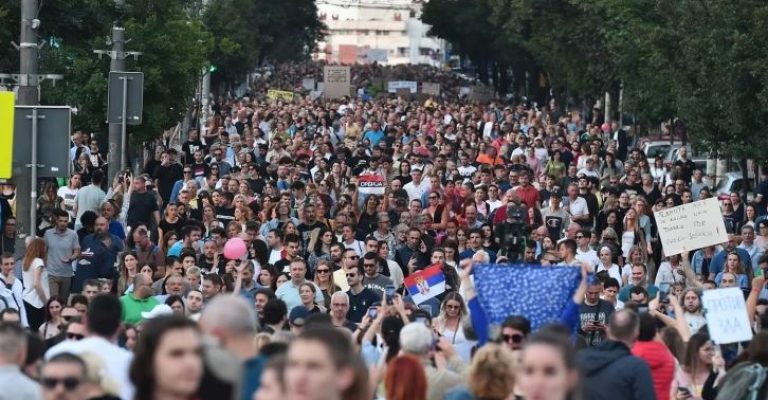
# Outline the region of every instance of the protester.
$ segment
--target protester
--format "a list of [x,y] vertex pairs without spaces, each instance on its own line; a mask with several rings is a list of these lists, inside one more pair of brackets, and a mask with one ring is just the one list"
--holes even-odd
[[[225,93],[210,102],[202,124],[146,143],[153,151],[142,176],[120,171],[105,195],[99,153],[85,132],[72,136],[71,160],[78,161],[64,188],[47,184],[38,206],[40,239],[30,241],[16,271],[2,270],[7,294],[21,288],[21,300],[4,306],[3,317],[26,323],[52,345],[48,358],[60,353],[111,355],[102,359],[122,398],[134,398],[127,371],[132,349],[138,353],[132,376],[144,385],[137,398],[210,396],[249,398],[369,399],[373,397],[442,399],[449,390],[466,398],[502,398],[506,395],[534,399],[599,398],[679,398],[704,395],[703,383],[717,366],[706,357],[696,362],[683,357],[684,341],[700,339],[695,332],[709,330],[702,303],[704,289],[739,287],[749,296],[748,311],[758,330],[768,292],[751,278],[765,276],[767,173],[754,202],[729,191],[722,198],[723,216],[733,234],[726,243],[668,257],[654,213],[713,194],[704,170],[697,169],[684,145],[668,167],[661,156],[651,167],[643,150],[647,139],[597,108],[511,98],[477,101],[470,82],[451,71],[416,65],[383,66],[376,63],[350,66],[350,84],[363,95],[330,100],[300,87],[304,79],[322,80],[324,63],[275,64],[254,73],[241,98]],[[489,289],[481,263],[547,264],[518,278],[518,285]],[[439,83],[440,96],[398,96],[379,91],[379,79]],[[218,391],[196,353],[200,337],[192,320],[216,344],[202,346],[207,357],[215,350],[217,369],[228,388]],[[682,366],[674,379],[690,378],[683,386],[669,380],[669,353],[680,358]],[[416,356],[426,381],[384,363],[412,365]],[[102,385],[86,370],[71,393]],[[520,351],[521,368],[511,377],[506,350]],[[182,324],[157,315],[158,304],[188,318]],[[595,277],[561,278],[577,264]],[[15,235],[9,223],[4,226],[2,249],[8,251]],[[270,89],[295,91],[294,100],[275,100]],[[678,148],[676,127],[662,122],[661,130],[672,135],[670,148]],[[722,345],[730,362],[746,345]],[[116,293],[108,305],[97,291]],[[648,314],[639,317],[624,309],[647,309]],[[542,322],[562,321],[566,328],[553,328]],[[10,209],[0,195],[4,222]],[[168,357],[173,350],[184,354],[184,361]],[[272,356],[288,350],[285,364]],[[349,335],[360,341],[360,349],[352,349]],[[550,303],[564,306],[555,312],[545,310]],[[577,359],[575,349],[587,345]]]
[[20,368],[25,360],[27,348],[27,339],[21,327],[16,324],[5,322],[0,322],[0,381],[4,382],[1,397],[11,399],[41,399],[41,391],[39,386],[31,379],[22,373]]
[[136,347],[135,355],[130,368],[130,376],[131,382],[136,388],[136,400],[163,398],[195,399],[199,390],[203,374],[202,339],[195,323],[183,317],[175,316],[165,316],[150,320],[146,323]]

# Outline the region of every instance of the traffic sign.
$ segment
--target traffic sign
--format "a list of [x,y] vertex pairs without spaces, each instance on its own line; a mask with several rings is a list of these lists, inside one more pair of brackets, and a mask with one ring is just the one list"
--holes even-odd
[[[115,124],[140,125],[142,121],[143,103],[143,90],[144,74],[140,72],[118,72],[112,71],[109,73],[108,118],[108,123]],[[123,119],[125,114],[125,122]]]
[[[71,107],[67,106],[15,106],[13,153],[13,176],[19,179],[30,175],[30,168],[33,162],[33,153],[34,129],[37,129],[36,148],[37,177],[50,177],[69,176],[70,164]],[[33,121],[33,115],[37,115],[36,122]]]

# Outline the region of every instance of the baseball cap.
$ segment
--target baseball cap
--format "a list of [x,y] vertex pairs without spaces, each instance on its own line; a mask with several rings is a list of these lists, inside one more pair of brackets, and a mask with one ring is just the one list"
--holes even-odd
[[300,327],[304,326],[307,318],[310,314],[306,307],[302,306],[296,306],[290,311],[289,316],[289,321],[291,326]]

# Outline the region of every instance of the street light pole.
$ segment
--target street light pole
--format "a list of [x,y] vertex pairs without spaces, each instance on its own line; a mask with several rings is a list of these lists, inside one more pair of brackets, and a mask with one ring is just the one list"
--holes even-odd
[[[124,143],[126,142],[125,133],[122,124],[113,124],[109,124],[108,178],[108,182],[112,182],[116,174],[126,168],[126,160]],[[125,48],[125,30],[122,25],[122,15],[125,5],[125,0],[115,0],[115,3],[121,15],[114,23],[112,29],[112,50],[110,66],[110,71],[125,72],[125,58],[124,54]]]

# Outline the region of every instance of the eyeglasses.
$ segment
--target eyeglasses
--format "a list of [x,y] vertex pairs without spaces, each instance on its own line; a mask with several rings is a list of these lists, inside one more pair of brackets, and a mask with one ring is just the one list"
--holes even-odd
[[574,237],[577,239],[582,239],[586,237],[582,235],[578,235]]
[[357,276],[357,274],[353,273],[347,273],[346,276],[348,278],[353,278]]
[[80,385],[81,381],[76,377],[52,378],[53,377],[47,378],[45,377],[41,379],[42,385],[48,389],[51,390],[55,389],[61,383],[67,391],[72,391],[76,389]]
[[445,307],[446,309],[451,310],[457,310],[461,309],[461,306],[459,305],[454,305],[446,304]]
[[521,343],[524,338],[525,337],[521,334],[514,334],[510,335],[506,334],[502,334],[502,338],[504,342]]
[[330,270],[328,269],[317,269],[316,272],[318,274],[325,274],[330,272]]
[[66,337],[68,338],[66,339],[77,340],[81,340],[85,338],[86,337],[82,334],[72,333],[67,333]]
[[376,264],[366,263],[364,263],[364,267],[376,267]]

